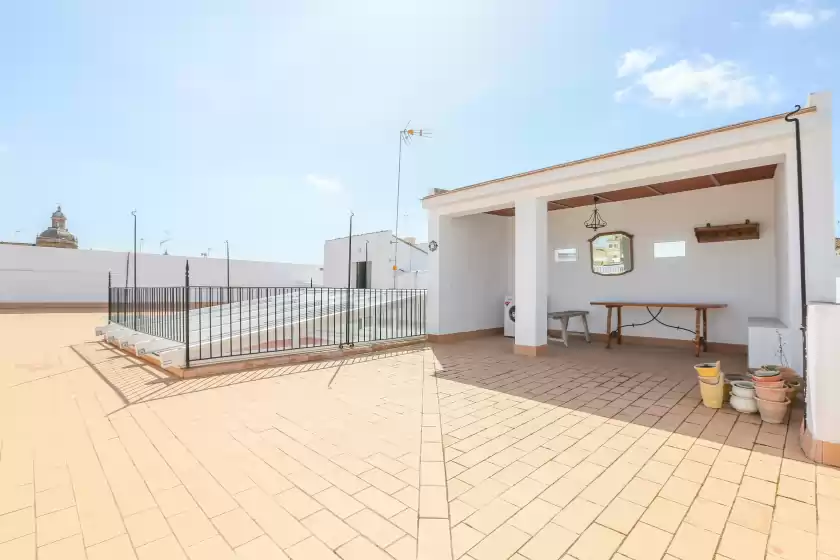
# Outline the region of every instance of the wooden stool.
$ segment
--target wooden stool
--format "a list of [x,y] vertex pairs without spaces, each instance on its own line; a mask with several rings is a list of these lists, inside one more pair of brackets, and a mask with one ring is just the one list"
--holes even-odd
[[549,340],[563,342],[566,347],[568,347],[568,327],[569,319],[575,317],[580,317],[583,323],[585,338],[588,343],[591,342],[587,319],[588,311],[571,310],[571,311],[548,312],[548,319],[560,320],[561,328],[562,338],[549,337]]

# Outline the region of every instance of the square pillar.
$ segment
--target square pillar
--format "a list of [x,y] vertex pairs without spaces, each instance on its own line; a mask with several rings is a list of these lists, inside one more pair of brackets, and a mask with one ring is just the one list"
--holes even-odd
[[430,211],[428,221],[428,240],[437,242],[439,247],[435,252],[429,251],[427,264],[429,272],[429,283],[427,292],[426,311],[426,325],[427,333],[432,337],[441,335],[451,332],[452,325],[448,325],[446,305],[451,305],[451,292],[452,284],[451,280],[452,268],[448,263],[455,248],[451,246],[452,242],[452,218],[448,216],[442,216]]
[[534,198],[522,198],[515,201],[515,289],[516,323],[514,353],[534,356],[547,351],[547,201]]

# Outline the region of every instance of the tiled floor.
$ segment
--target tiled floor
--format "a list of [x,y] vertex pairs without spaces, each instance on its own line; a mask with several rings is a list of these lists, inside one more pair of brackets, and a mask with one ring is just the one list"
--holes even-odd
[[[185,559],[509,559],[700,559],[725,558],[840,559],[840,471],[809,464],[797,447],[797,410],[789,427],[761,424],[757,417],[705,409],[699,401],[688,351],[624,347],[609,351],[577,341],[569,349],[552,347],[549,357],[513,357],[510,341],[499,338],[424,348],[344,361],[302,365],[178,382],[91,339],[100,316],[79,314],[0,315],[0,558],[21,559]],[[743,369],[741,360],[723,357],[725,369]]]

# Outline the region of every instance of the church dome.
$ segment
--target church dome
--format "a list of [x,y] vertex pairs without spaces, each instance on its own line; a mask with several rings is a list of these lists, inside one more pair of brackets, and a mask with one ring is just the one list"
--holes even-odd
[[52,225],[40,233],[36,239],[36,246],[43,246],[63,248],[78,248],[78,241],[76,237],[66,229],[66,217],[63,213],[60,204],[51,217]]

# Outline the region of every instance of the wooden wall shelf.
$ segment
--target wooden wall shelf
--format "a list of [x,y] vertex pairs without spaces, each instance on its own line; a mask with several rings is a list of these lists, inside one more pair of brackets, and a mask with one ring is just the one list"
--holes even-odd
[[713,226],[709,223],[704,227],[697,227],[694,229],[696,238],[699,243],[706,243],[730,241],[759,239],[759,224],[747,220],[742,224],[734,224]]

